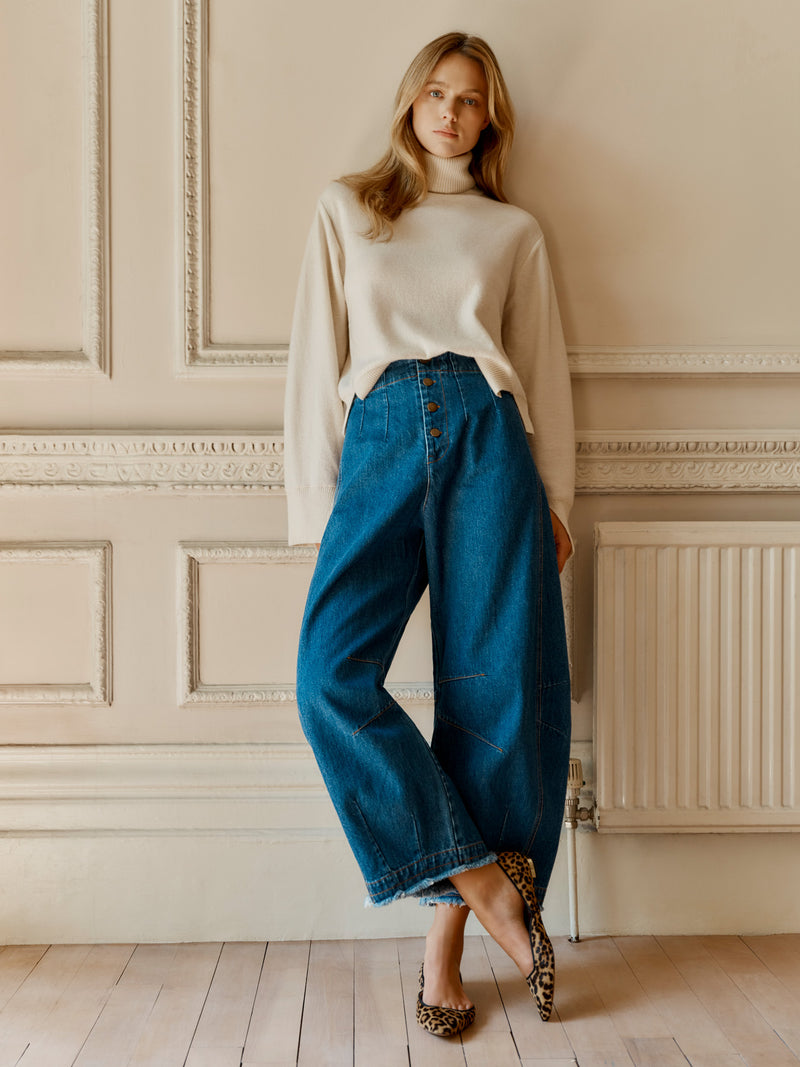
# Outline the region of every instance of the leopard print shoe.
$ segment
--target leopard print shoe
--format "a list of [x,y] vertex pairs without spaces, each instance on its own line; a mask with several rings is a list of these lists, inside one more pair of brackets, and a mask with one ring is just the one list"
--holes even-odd
[[475,1019],[475,1006],[465,1010],[449,1008],[426,1004],[423,1000],[424,978],[422,965],[419,972],[419,990],[417,999],[416,1018],[419,1025],[431,1034],[441,1037],[449,1037],[460,1033],[472,1024]]
[[555,978],[555,962],[553,948],[542,921],[532,874],[532,864],[526,856],[517,852],[505,852],[498,855],[498,864],[523,898],[526,922],[528,926],[534,966],[526,981],[536,1003],[541,1019],[546,1022],[550,1017],[553,1005]]

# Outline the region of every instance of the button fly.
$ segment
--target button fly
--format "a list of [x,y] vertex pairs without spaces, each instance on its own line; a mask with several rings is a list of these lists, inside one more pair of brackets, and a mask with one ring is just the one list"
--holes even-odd
[[434,385],[434,381],[428,377],[426,377],[422,379],[422,381],[423,385],[428,386]]
[[429,412],[434,412],[439,409],[439,405],[433,402],[427,403],[427,408]]
[[435,437],[439,437],[441,435],[441,431],[437,428],[432,428],[430,432],[431,436]]

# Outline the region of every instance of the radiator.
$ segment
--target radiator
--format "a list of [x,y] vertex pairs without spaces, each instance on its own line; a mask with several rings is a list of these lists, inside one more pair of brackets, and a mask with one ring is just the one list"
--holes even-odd
[[669,832],[800,830],[800,522],[677,523],[601,523],[596,526],[595,669],[595,763],[599,830]]

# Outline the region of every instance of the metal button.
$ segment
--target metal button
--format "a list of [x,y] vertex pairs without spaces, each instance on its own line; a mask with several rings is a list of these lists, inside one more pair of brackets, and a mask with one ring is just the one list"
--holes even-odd
[[433,402],[427,403],[427,408],[429,412],[434,412],[439,409],[439,405]]
[[430,386],[434,384],[434,381],[428,377],[424,377],[426,378],[423,378],[422,383],[426,386]]
[[431,436],[436,437],[440,436],[442,431],[437,428],[433,428],[430,432]]

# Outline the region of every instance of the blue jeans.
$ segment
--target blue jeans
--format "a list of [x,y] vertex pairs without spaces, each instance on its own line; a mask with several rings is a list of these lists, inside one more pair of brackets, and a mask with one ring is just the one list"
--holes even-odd
[[[297,698],[302,723],[374,905],[413,895],[428,903],[463,903],[448,876],[492,862],[500,851],[517,850],[533,858],[539,894],[545,893],[557,850],[564,807],[570,736],[570,691],[561,594],[548,504],[512,394],[494,395],[474,360],[446,353],[430,361],[402,360],[389,366],[365,400],[355,399],[347,423],[334,507],[323,538],[306,605],[299,647]],[[430,588],[435,704],[434,729],[430,746],[383,684],[407,621],[427,584]]]

